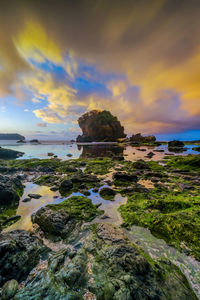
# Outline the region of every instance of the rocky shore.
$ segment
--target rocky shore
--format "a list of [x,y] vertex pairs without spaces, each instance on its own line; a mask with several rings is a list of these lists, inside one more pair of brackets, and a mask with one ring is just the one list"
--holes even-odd
[[[133,224],[149,228],[154,236],[163,239],[170,245],[190,256],[200,261],[199,225],[200,227],[199,209],[200,199],[199,195],[200,187],[199,183],[200,175],[200,155],[189,155],[187,156],[168,156],[161,162],[138,160],[134,162],[123,160],[120,156],[72,159],[64,161],[54,158],[47,159],[11,160],[0,160],[0,197],[1,201],[0,222],[1,226],[0,247],[0,278],[2,299],[116,299],[198,299],[180,269],[167,259],[161,260],[155,260],[137,245],[130,241],[124,229],[129,230]],[[16,213],[19,200],[23,192],[23,185],[30,180],[36,185],[47,186],[52,192],[59,193],[63,198],[59,203],[42,205],[42,196],[29,193],[28,202],[41,201],[41,208],[31,214],[32,228],[30,232],[21,229],[9,231],[9,226],[20,218]],[[98,204],[93,203],[93,193],[97,193],[102,200],[115,206],[117,195],[126,198],[126,202],[120,205],[119,209],[122,219],[121,228],[112,223],[112,216]],[[61,250],[57,249],[57,245],[62,245]]]

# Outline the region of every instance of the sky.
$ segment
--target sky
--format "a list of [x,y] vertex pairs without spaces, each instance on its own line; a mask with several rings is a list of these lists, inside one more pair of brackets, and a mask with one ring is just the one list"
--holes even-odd
[[188,140],[200,139],[200,0],[75,0],[47,0],[43,1],[31,0],[9,0],[0,2],[0,132],[21,133],[28,138],[51,139],[74,139],[80,132],[77,120],[82,114],[93,109],[108,110],[119,119],[128,135],[135,134],[139,132],[145,135],[154,133],[158,139],[165,140],[175,139]]

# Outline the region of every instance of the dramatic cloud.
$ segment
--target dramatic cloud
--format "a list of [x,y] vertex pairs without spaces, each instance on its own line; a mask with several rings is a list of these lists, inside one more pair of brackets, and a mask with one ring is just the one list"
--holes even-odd
[[79,115],[90,109],[107,109],[112,111],[123,123],[128,133],[140,131],[147,133],[177,132],[200,127],[200,91],[199,87],[200,75],[200,2],[196,0],[157,0],[153,1],[143,0],[125,1],[121,0],[105,1],[100,0],[92,1],[88,0],[68,1],[22,1],[8,1],[1,4],[0,21],[0,98],[11,95],[20,100],[29,101],[35,106],[34,114],[44,122],[49,123],[70,123],[73,127]]

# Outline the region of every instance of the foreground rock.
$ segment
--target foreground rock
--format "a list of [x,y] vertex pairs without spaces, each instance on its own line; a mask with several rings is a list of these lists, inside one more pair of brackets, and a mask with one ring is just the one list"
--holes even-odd
[[0,204],[3,205],[8,205],[14,202],[18,202],[19,199],[22,194],[23,190],[23,186],[21,182],[18,178],[11,179],[7,176],[4,176],[0,175]]
[[117,118],[112,115],[109,111],[102,111],[94,110],[89,112],[88,112],[81,116],[78,120],[79,125],[83,133],[83,134],[78,136],[77,138],[77,142],[92,142],[97,141],[95,142],[110,141],[117,141],[118,138],[123,138],[127,135],[124,134],[124,129],[121,125]]
[[40,209],[34,214],[32,216],[32,222],[38,224],[44,233],[48,236],[49,234],[57,237],[61,237],[64,239],[68,237],[72,232],[76,226],[80,225],[83,221],[88,222],[93,220],[97,216],[101,214],[102,212],[98,210],[96,206],[92,204],[91,200],[85,197],[79,196],[74,196],[69,198],[58,204],[49,205]]
[[0,147],[0,159],[13,159],[17,158],[21,156],[23,156],[24,153],[22,152],[17,151],[9,149],[3,148]]
[[1,233],[0,236],[0,287],[8,280],[15,279],[20,282],[26,278],[29,273],[36,265],[39,261],[41,256],[47,252],[47,248],[43,244],[41,240],[34,236],[30,233],[24,230],[16,230],[6,233]]
[[35,274],[15,296],[15,300],[43,299],[56,300],[72,299],[81,300],[85,299],[110,300],[124,300],[137,299],[147,300],[163,299],[161,300],[174,299],[180,300],[197,299],[182,273],[173,265],[166,261],[156,263],[150,258],[145,258],[136,245],[131,244],[121,229],[107,224],[99,224],[94,226],[80,250],[76,251],[68,249],[62,250],[52,255],[49,259],[47,267]]

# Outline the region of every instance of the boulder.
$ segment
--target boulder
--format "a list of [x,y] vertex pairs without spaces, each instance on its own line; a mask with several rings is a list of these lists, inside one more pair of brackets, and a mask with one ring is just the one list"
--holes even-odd
[[136,182],[138,181],[138,177],[134,174],[129,174],[125,172],[115,172],[117,173],[113,173],[112,178],[115,180],[123,181],[128,182]]
[[39,261],[42,254],[46,253],[47,249],[43,244],[43,242],[38,238],[34,236],[30,233],[24,230],[15,230],[10,232],[0,233],[0,287],[6,282],[11,279],[15,279],[20,282],[25,279],[28,274],[36,265]]
[[133,163],[133,167],[136,169],[150,169],[149,165],[143,160],[141,160],[143,159],[139,160]]
[[21,182],[18,178],[14,178],[12,179],[7,176],[4,176],[0,175],[0,204],[3,205],[7,205],[18,202],[20,197],[22,194],[23,190],[23,186]]
[[83,133],[83,134],[78,136],[77,138],[77,142],[92,142],[97,141],[95,142],[110,141],[117,141],[118,138],[123,138],[127,135],[124,134],[124,127],[122,127],[118,119],[114,116],[108,111],[105,111],[93,110],[89,112],[88,112],[81,116],[78,120],[79,125]]
[[41,208],[35,213],[31,216],[32,222],[38,224],[44,233],[48,235],[53,235],[57,237],[67,238],[71,232],[75,229],[76,225],[80,224],[84,221],[90,221],[103,212],[99,211],[95,205],[93,205],[91,200],[85,197],[81,196],[74,196],[69,198],[68,198],[58,204],[54,204],[46,206]]
[[116,192],[111,188],[106,187],[102,188],[99,192],[100,196],[104,199],[106,200],[110,200],[113,201],[116,194]]
[[180,141],[176,140],[175,140],[168,142],[168,148],[180,148],[184,147],[184,143]]

